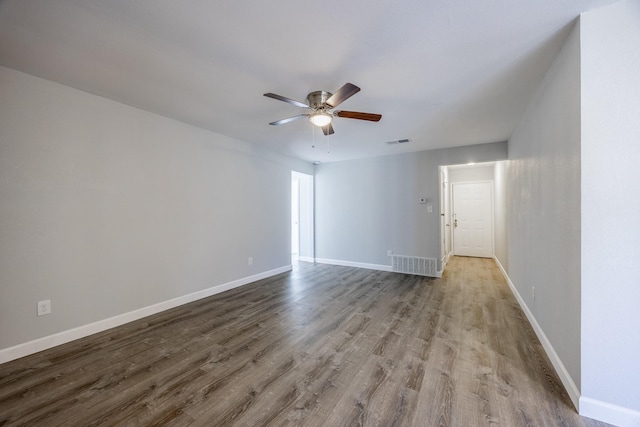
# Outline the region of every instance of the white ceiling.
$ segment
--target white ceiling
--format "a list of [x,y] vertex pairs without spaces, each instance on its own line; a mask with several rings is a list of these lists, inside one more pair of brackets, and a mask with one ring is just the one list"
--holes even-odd
[[[0,64],[305,160],[325,162],[378,155],[507,140],[580,12],[615,2],[611,0],[405,0],[401,2],[388,0],[282,0],[260,1],[236,0],[0,0]],[[305,119],[278,126],[267,123],[303,112],[299,107],[261,96],[268,91],[304,102],[308,92],[321,89],[334,92],[346,82],[357,84],[363,90],[341,104],[339,109],[383,114],[380,123],[338,118],[334,122],[335,134],[326,138]],[[411,143],[390,145],[384,142],[408,137]]]

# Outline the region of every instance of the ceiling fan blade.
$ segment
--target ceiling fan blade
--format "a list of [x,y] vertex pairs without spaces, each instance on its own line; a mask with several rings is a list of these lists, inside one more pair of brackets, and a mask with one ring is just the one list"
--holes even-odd
[[335,133],[331,123],[329,123],[329,124],[323,127],[322,128],[324,135],[327,136]]
[[360,88],[350,83],[346,83],[335,93],[331,97],[327,99],[326,104],[332,107],[336,107],[347,99],[355,94],[360,91]]
[[362,112],[346,111],[334,111],[334,115],[338,117],[354,119],[372,121],[377,122],[383,117],[379,114],[366,113]]
[[265,93],[264,96],[289,103],[296,106],[304,108],[308,108],[309,106],[308,105],[298,101],[285,97],[272,93]]
[[296,116],[295,116],[279,120],[269,123],[271,125],[279,125],[291,122],[292,121],[305,117],[309,117],[309,114],[301,114]]

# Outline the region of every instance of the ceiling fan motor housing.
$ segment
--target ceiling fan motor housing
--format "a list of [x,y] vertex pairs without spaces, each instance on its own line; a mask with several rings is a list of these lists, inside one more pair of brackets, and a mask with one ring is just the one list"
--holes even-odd
[[320,90],[321,91],[316,91],[309,93],[306,99],[309,107],[315,110],[326,107],[325,103],[332,95],[332,93],[326,91]]

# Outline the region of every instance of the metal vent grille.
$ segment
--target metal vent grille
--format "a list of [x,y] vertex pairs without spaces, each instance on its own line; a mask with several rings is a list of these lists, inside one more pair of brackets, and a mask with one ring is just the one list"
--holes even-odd
[[433,277],[437,277],[437,260],[433,258],[427,258],[415,257],[400,255],[392,255],[392,271],[397,272],[418,275]]
[[409,141],[410,143],[410,139],[406,138],[404,139],[395,140],[384,142],[389,145],[408,143]]

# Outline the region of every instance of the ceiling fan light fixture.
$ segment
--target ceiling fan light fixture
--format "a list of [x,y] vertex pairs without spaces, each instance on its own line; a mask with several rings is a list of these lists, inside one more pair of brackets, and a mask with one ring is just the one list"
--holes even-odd
[[303,114],[279,120],[269,123],[269,125],[281,125],[305,117],[315,126],[321,128],[325,137],[335,133],[332,124],[333,117],[378,122],[382,116],[378,114],[342,110],[338,111],[330,111],[355,94],[361,89],[352,83],[345,83],[337,92],[333,93],[322,90],[312,92],[307,95],[306,104],[283,96],[272,93],[263,93],[264,96],[291,104],[306,109]]
[[314,125],[320,127],[324,127],[328,125],[332,122],[332,117],[329,113],[323,112],[318,112],[314,114],[313,114],[309,117],[309,121]]

